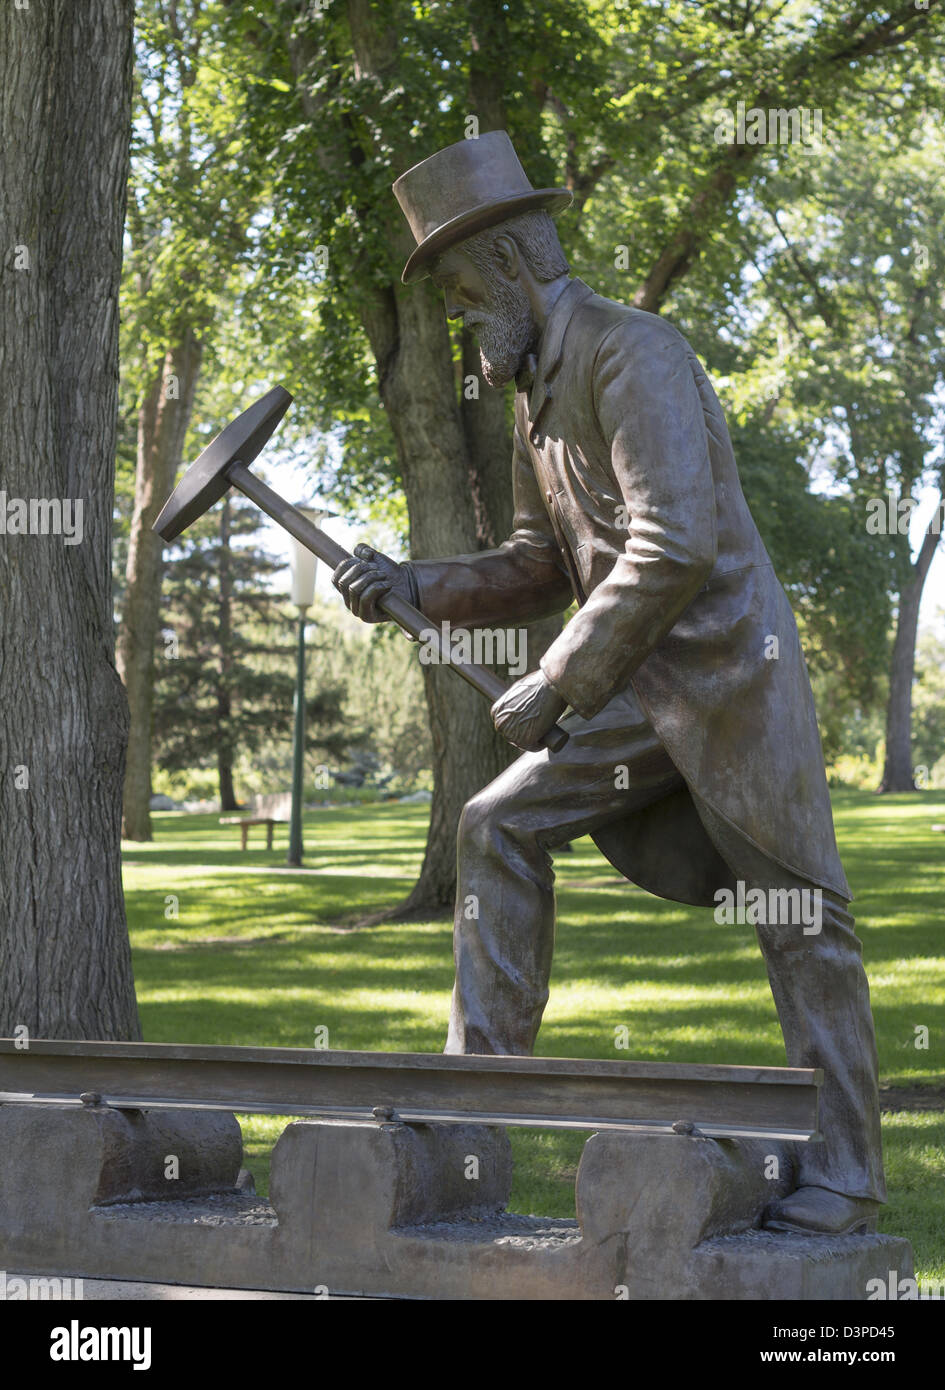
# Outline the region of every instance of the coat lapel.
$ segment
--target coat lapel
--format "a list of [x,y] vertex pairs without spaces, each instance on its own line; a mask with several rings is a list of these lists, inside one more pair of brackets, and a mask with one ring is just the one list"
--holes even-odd
[[560,364],[565,334],[572,315],[579,304],[594,292],[580,279],[574,278],[567,285],[552,308],[541,339],[533,383],[528,394],[528,413],[531,441],[535,444],[539,434],[538,425],[541,414],[553,392],[552,382]]

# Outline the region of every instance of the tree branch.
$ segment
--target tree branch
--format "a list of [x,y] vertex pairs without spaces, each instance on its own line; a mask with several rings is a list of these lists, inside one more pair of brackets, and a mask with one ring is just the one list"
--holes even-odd
[[[635,306],[657,313],[672,283],[686,273],[704,243],[709,239],[722,211],[730,201],[741,175],[768,145],[730,145],[698,191],[693,194],[634,297]],[[916,11],[912,0],[907,0],[871,29],[855,36],[873,10],[867,5],[844,22],[849,33],[839,46],[823,53],[824,35],[816,34],[799,49],[781,76],[781,88],[791,89],[791,83],[811,88],[821,76],[859,60],[901,45],[926,22],[926,11]],[[751,106],[766,109],[773,97],[770,81],[752,99]]]

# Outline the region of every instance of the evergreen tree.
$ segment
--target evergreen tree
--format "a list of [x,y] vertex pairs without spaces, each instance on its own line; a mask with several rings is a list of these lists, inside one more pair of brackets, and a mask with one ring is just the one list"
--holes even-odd
[[[240,752],[252,755],[271,739],[291,741],[295,683],[294,626],[270,581],[285,566],[258,545],[259,511],[228,496],[177,542],[177,557],[166,562],[163,634],[165,649],[159,664],[154,721],[156,760],[169,771],[216,766],[222,811],[238,809],[233,777],[234,765]],[[308,746],[338,753],[348,741],[340,724],[342,687],[329,684],[307,701]]]

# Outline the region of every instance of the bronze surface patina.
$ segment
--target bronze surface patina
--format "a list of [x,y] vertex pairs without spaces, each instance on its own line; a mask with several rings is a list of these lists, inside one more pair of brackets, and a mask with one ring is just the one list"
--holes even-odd
[[[848,905],[851,895],[839,858],[811,689],[794,618],[743,496],[724,414],[703,368],[682,334],[658,316],[603,298],[569,272],[550,216],[570,201],[566,191],[532,188],[504,131],[442,149],[397,179],[394,189],[417,243],[403,280],[429,275],[444,294],[447,314],[475,328],[488,383],[517,385],[512,466],[515,512],[512,535],[494,551],[400,565],[369,552],[338,567],[334,580],[351,609],[367,621],[382,620],[377,600],[392,591],[414,601],[431,622],[468,626],[525,623],[578,602],[579,609],[541,659],[540,670],[520,679],[492,706],[495,724],[524,755],[467,804],[460,824],[458,904],[478,898],[479,918],[455,917],[456,974],[447,1052],[527,1055],[533,1048],[548,993],[554,934],[553,849],[587,833],[627,879],[665,898],[692,904],[747,903],[765,961],[791,1066],[824,1068],[820,1121],[826,1142],[802,1147],[797,1191],[768,1208],[771,1229],[841,1234],[868,1228],[885,1196],[880,1141],[876,1051],[868,985]],[[539,741],[564,711],[569,740],[559,753],[540,748]]]

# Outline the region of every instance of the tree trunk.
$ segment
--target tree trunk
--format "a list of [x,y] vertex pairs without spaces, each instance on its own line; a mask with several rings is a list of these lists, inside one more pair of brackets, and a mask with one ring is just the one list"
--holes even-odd
[[884,793],[916,791],[915,775],[912,763],[912,701],[918,621],[923,589],[939,539],[943,504],[940,498],[916,560],[912,567],[912,578],[900,593],[895,636],[890,667],[889,696],[886,717],[886,744],[883,775],[878,791]]
[[[397,443],[410,521],[410,551],[414,559],[464,553],[479,547],[471,475],[474,464],[468,449],[454,385],[446,321],[440,299],[427,282],[396,293],[396,349],[385,355],[385,344],[371,324],[379,360],[390,364],[382,377],[382,395]],[[441,667],[423,667],[433,752],[435,781],[427,843],[420,877],[402,908],[405,913],[451,908],[455,892],[456,829],[464,803],[506,766],[505,748],[494,731],[487,702],[452,671]]]
[[239,810],[239,805],[236,799],[233,779],[232,752],[229,748],[221,745],[218,757],[218,772],[221,806],[221,811],[232,812]]
[[[28,8],[0,5],[0,124],[4,157],[0,166],[0,360],[3,364],[0,416],[4,534],[0,534],[0,591],[3,595],[0,664],[0,1035],[25,1026],[32,1037],[124,1039],[140,1038],[120,875],[120,811],[128,707],[115,667],[110,558],[118,379],[118,299],[130,130],[133,8],[131,0],[100,0],[94,5],[50,0]],[[72,499],[75,531],[52,518],[52,534],[11,533],[10,500],[33,502],[38,524],[41,499]]]
[[148,842],[152,837],[150,814],[152,715],[155,669],[155,646],[160,624],[163,541],[151,528],[174,485],[181,462],[185,437],[189,426],[203,346],[190,328],[169,349],[139,409],[135,504],[131,527],[127,565],[127,590],[118,641],[118,669],[128,693],[130,722],[123,802],[123,837]]
[[[408,509],[411,556],[417,559],[470,552],[482,546],[483,529],[494,523],[475,475],[476,462],[467,443],[450,352],[449,333],[441,300],[428,283],[408,288],[396,281],[380,285],[365,283],[359,296],[359,312],[377,367],[379,391],[393,431]],[[401,912],[443,911],[451,906],[455,890],[456,827],[464,803],[503,768],[507,757],[493,728],[487,702],[454,674],[445,668],[424,667],[424,681],[434,754],[434,791],[426,851],[420,876]],[[400,55],[400,37],[366,0],[348,0],[347,13],[356,71],[366,107],[378,100]],[[321,33],[314,28],[286,34],[301,102],[327,167],[334,159],[356,164],[367,156],[350,133],[348,148],[338,148],[331,128],[325,128],[308,74],[322,58]],[[384,208],[357,208],[364,220],[383,218],[389,242],[404,262],[414,246],[409,231],[392,194]],[[404,170],[416,159],[407,129],[392,128],[383,106],[378,127],[396,148],[395,163]]]
[[462,366],[461,423],[470,459],[469,487],[473,501],[477,545],[481,548],[492,548],[502,543],[512,530],[513,513],[510,462],[512,454],[512,439],[506,418],[506,393],[489,387],[482,378],[479,350],[471,331],[464,328],[461,334]]
[[218,748],[218,770],[221,811],[230,812],[238,809],[233,782],[234,751],[231,728],[232,702],[232,612],[233,584],[230,560],[231,510],[230,497],[223,498],[220,515],[219,582],[219,636],[221,663],[217,710],[220,730]]

